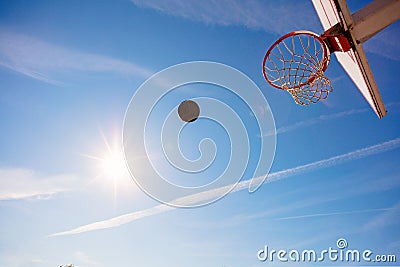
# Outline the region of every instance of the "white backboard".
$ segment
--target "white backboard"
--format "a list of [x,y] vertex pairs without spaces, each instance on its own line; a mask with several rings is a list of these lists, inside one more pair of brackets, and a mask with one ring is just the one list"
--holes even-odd
[[[380,119],[381,118],[386,115],[386,111],[374,78],[361,43],[357,43],[355,39],[352,40],[354,48],[347,52],[336,52],[335,54],[339,62],[355,84],[363,96]],[[352,38],[354,38],[353,33],[352,35],[353,18],[348,8],[345,0],[312,0],[316,11],[325,31],[340,22],[341,22],[345,29],[350,31]]]

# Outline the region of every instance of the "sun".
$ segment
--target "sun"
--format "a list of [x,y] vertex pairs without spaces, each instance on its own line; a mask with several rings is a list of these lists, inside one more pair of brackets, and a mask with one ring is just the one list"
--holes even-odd
[[104,176],[104,178],[109,179],[115,182],[120,182],[126,178],[129,174],[122,151],[120,150],[116,150],[118,151],[108,151],[105,155],[100,158],[99,163],[99,169],[101,176]]
[[100,150],[94,155],[83,154],[83,156],[92,160],[91,169],[94,176],[90,181],[89,184],[93,184],[99,185],[109,193],[112,193],[114,209],[117,205],[117,200],[120,193],[126,194],[131,192],[133,181],[132,179],[124,157],[122,142],[119,142],[120,139],[114,137],[114,142],[110,145],[109,141],[103,136],[104,145],[100,147]]
[[95,164],[92,164],[96,177],[92,181],[100,182],[106,185],[112,183],[116,191],[116,186],[120,185],[124,186],[133,183],[125,160],[121,142],[118,142],[119,138],[115,138],[111,144],[102,134],[104,143],[103,148],[94,155],[89,155],[85,154],[84,156],[93,160]]

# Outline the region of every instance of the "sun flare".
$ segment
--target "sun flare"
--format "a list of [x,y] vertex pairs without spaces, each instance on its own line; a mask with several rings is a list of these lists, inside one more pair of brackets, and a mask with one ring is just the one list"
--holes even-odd
[[129,174],[128,171],[124,158],[121,151],[110,151],[103,157],[102,157],[99,163],[99,167],[101,175],[105,177],[107,179],[109,179],[113,181],[121,181],[122,179],[126,179]]
[[129,171],[124,158],[122,146],[120,143],[118,138],[114,138],[113,143],[112,141],[111,145],[102,133],[104,144],[103,150],[99,151],[94,155],[82,155],[88,158],[94,160],[93,168],[96,175],[96,177],[92,180],[106,184],[112,183],[114,186],[115,191],[117,185],[122,185],[124,186],[129,184],[133,181],[130,176]]

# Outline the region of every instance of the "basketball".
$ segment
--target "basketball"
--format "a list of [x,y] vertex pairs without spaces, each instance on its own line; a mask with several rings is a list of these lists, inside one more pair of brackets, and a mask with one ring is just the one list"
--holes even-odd
[[181,120],[185,122],[194,122],[198,117],[200,113],[200,109],[197,103],[191,100],[186,100],[182,102],[181,102],[178,108],[178,114]]

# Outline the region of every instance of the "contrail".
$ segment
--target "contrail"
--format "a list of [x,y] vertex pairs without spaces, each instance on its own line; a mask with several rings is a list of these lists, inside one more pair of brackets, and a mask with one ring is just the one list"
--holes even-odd
[[382,211],[386,211],[400,209],[398,208],[390,207],[392,208],[388,208],[368,209],[361,210],[347,211],[338,212],[324,213],[310,214],[294,216],[285,217],[275,218],[275,220],[284,220],[301,219],[306,218],[321,217],[328,216],[343,215],[347,215],[364,213],[377,212]]
[[371,110],[367,108],[363,108],[361,109],[354,109],[336,113],[328,115],[321,115],[317,117],[295,123],[291,125],[285,126],[280,127],[275,130],[277,131],[271,131],[264,134],[264,136],[271,136],[275,134],[281,134],[285,133],[305,127],[314,125],[328,120],[335,119],[352,115],[357,114],[363,113],[368,111]]
[[[336,113],[327,115],[321,115],[317,117],[295,123],[291,125],[285,126],[280,127],[276,129],[276,134],[280,134],[285,133],[296,130],[300,128],[311,126],[322,122],[326,122],[327,120],[331,120],[349,116],[363,113],[367,112],[371,110],[370,108],[363,108],[359,109],[353,109]],[[387,104],[386,103],[386,107],[395,109],[394,108],[400,105],[400,102],[392,102]],[[275,134],[271,131],[266,133],[265,136],[269,136]]]
[[328,115],[321,115],[315,118],[299,122],[296,123],[288,126],[284,126],[279,128],[276,130],[276,134],[280,134],[288,132],[296,129],[302,127],[309,126],[320,123],[320,122],[332,119],[335,119],[348,116],[351,115],[363,113],[369,111],[369,109],[368,108],[364,108],[362,109],[354,109],[346,111],[336,113]]
[[[266,183],[273,182],[288,178],[295,175],[333,166],[385,152],[396,149],[400,147],[400,137],[395,139],[371,146],[360,149],[333,157],[303,165],[269,174]],[[51,234],[50,237],[74,234],[77,234],[90,231],[116,227],[142,218],[162,213],[173,209],[175,208],[162,204],[160,204],[151,208],[115,217],[110,219],[97,222],[78,227],[74,229],[62,232]],[[172,204],[184,203],[188,205],[215,198],[215,197],[226,191],[226,187],[231,187],[232,185],[226,186],[184,197],[174,200]],[[251,180],[249,179],[238,183],[232,192],[235,192],[247,189]],[[261,180],[265,177],[256,177],[255,180]]]

